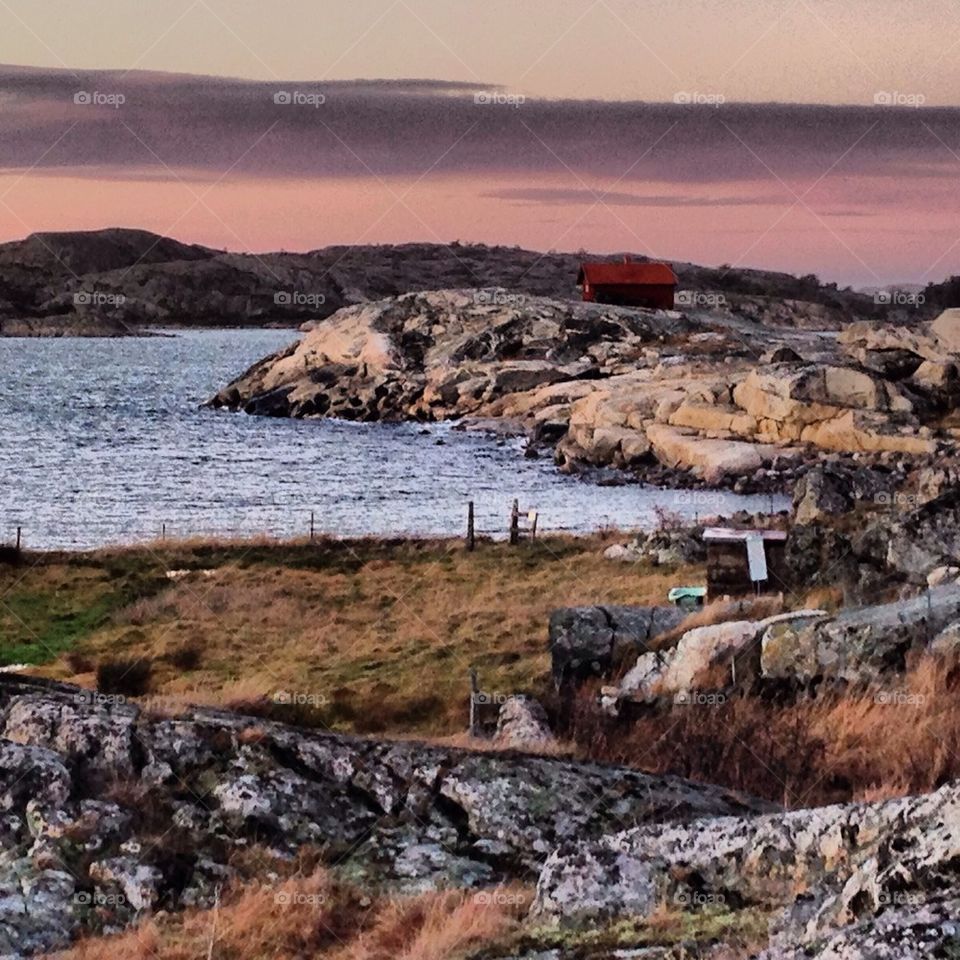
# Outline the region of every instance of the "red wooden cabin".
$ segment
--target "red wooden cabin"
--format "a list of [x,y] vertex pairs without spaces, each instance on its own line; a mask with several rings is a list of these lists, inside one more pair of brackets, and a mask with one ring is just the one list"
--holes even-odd
[[673,309],[678,280],[670,264],[653,262],[641,263],[625,258],[623,263],[594,262],[581,264],[577,282],[581,286],[583,301],[620,305],[665,309]]

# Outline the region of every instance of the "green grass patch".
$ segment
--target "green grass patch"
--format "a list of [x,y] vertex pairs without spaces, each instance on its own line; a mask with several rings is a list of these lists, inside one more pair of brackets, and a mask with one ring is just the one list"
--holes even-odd
[[0,580],[0,665],[19,664],[41,665],[50,662],[88,638],[109,622],[114,613],[139,597],[153,595],[167,583],[148,567],[115,569],[94,566],[79,569],[69,565],[50,577],[43,567],[35,567],[5,590]]
[[111,602],[111,597],[100,597],[85,606],[75,606],[77,598],[60,598],[46,594],[25,592],[4,598],[0,614],[2,641],[0,648],[0,664],[7,665],[21,663],[37,665],[53,660],[104,624],[119,604]]
[[744,910],[710,909],[689,912],[671,911],[649,918],[626,919],[604,925],[593,925],[587,928],[526,927],[509,946],[517,953],[557,950],[578,960],[607,960],[611,952],[649,947],[675,948],[677,958],[699,956],[702,949],[717,944],[748,948],[766,943],[770,914],[758,908],[749,908]]

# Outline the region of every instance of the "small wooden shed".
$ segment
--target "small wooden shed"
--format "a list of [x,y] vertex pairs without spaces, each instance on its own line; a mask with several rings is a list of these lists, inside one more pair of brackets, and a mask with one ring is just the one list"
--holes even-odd
[[779,592],[785,580],[785,551],[787,535],[785,531],[764,529],[760,530],[714,527],[705,529],[703,536],[707,553],[707,599],[712,600],[725,596],[734,597]]
[[589,302],[673,310],[678,280],[671,266],[666,263],[649,262],[643,263],[632,261],[626,256],[623,263],[590,262],[581,264],[576,283],[581,287],[583,300]]

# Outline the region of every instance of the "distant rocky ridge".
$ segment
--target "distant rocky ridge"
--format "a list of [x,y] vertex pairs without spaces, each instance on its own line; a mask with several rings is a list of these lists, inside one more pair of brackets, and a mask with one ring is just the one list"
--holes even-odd
[[[183,243],[140,230],[109,229],[89,232],[36,233],[21,241],[0,244],[0,335],[122,335],[140,332],[143,325],[237,326],[278,324],[291,326],[329,316],[341,307],[413,292],[449,288],[502,288],[510,293],[575,299],[577,269],[581,258],[617,259],[580,253],[541,253],[499,246],[416,243],[392,246],[334,246],[303,253],[236,254]],[[740,316],[757,319],[773,311],[786,323],[802,324],[824,319],[836,327],[852,320],[890,315],[867,296],[787,274],[745,269],[712,269],[677,262],[681,285],[693,292],[723,297]]]
[[609,466],[630,469],[654,481],[666,471],[702,483],[751,490],[777,489],[800,476],[824,454],[904,471],[922,462],[956,455],[957,434],[952,417],[960,398],[960,311],[948,311],[932,324],[907,328],[857,322],[839,331],[802,329],[765,319],[748,321],[728,308],[662,312],[528,296],[512,297],[505,291],[446,290],[404,295],[345,309],[313,327],[304,339],[259,362],[215,396],[212,405],[270,416],[331,417],[362,421],[455,420],[526,434],[533,443],[554,447],[557,460],[567,470]]

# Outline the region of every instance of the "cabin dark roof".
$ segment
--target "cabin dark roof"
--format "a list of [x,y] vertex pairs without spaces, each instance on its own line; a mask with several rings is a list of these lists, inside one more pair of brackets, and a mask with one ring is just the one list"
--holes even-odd
[[578,285],[588,282],[594,286],[617,285],[677,285],[678,280],[671,266],[665,263],[616,263],[594,262],[592,263],[583,263],[580,268],[577,281]]

